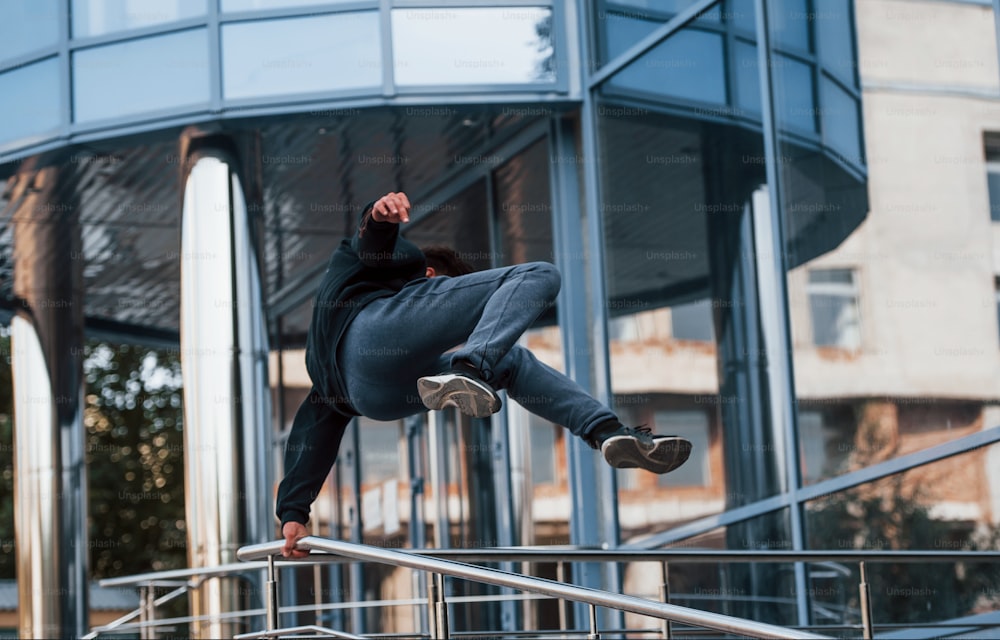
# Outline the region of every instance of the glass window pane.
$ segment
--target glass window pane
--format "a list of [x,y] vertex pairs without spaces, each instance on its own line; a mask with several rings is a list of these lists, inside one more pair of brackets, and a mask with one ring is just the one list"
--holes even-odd
[[818,42],[818,53],[821,64],[827,69],[838,75],[846,82],[853,86],[855,75],[854,49],[852,40],[853,24],[851,17],[849,0],[823,0],[820,11],[816,15],[816,35]]
[[550,9],[533,7],[501,8],[409,9],[392,10],[392,29],[395,82],[401,86],[424,85],[547,83],[555,81],[554,54],[552,32],[552,13]]
[[854,279],[852,269],[815,269],[809,271],[809,283],[820,284],[829,283],[853,285]]
[[780,98],[775,105],[779,127],[787,129],[792,128],[812,132],[816,130],[816,109],[814,101],[812,70],[810,66],[775,53],[775,71],[774,78]]
[[529,423],[531,446],[531,477],[533,485],[546,484],[553,484],[557,481],[556,468],[556,431],[557,427],[529,413]]
[[25,54],[35,50],[56,44],[59,38],[59,0],[4,0],[0,5],[0,61]]
[[813,344],[817,346],[830,346],[853,350],[860,347],[860,326],[855,298],[836,295],[812,294],[809,298],[813,332]]
[[308,6],[321,6],[349,2],[354,2],[354,0],[221,0],[221,10],[224,12],[230,12],[269,9],[281,9]]
[[998,322],[997,327],[1000,331],[1000,280],[998,280],[995,285],[996,287],[996,291],[995,302]]
[[205,15],[206,11],[206,0],[72,0],[72,32],[74,37],[96,36],[117,31],[150,26]]
[[[609,0],[606,4],[608,9],[619,9],[625,11],[646,10],[673,15],[687,8],[694,3],[695,0]],[[718,15],[717,13],[713,16],[717,19]]]
[[744,0],[727,0],[724,16],[727,22],[736,28],[748,32],[755,33],[756,29],[756,6],[754,2],[747,2]]
[[799,400],[798,424],[801,459],[800,463],[804,484],[811,484],[841,474],[848,470],[851,463],[851,453],[857,446],[857,421],[855,407],[849,402],[833,402],[811,403],[807,400]]
[[375,11],[228,24],[222,26],[223,69],[223,96],[228,99],[341,90],[380,86],[382,75],[378,15]]
[[535,261],[553,261],[552,213],[550,199],[548,149],[546,139],[541,139],[511,159],[495,171],[494,177],[496,208],[500,229],[503,264],[517,264]]
[[493,266],[492,259],[494,254],[490,247],[490,220],[486,181],[481,179],[438,207],[414,222],[403,232],[406,238],[419,247],[442,245],[456,250],[462,259],[469,263],[477,270],[489,269]]
[[[812,501],[805,506],[808,548],[820,550],[915,550],[955,552],[998,549],[1000,536],[992,506],[996,490],[995,462],[1000,452],[1000,445],[992,444]],[[971,562],[875,563],[868,564],[868,579],[878,597],[872,599],[873,618],[886,625],[940,621],[957,618],[992,609],[1000,589],[1000,564]],[[843,596],[837,609],[845,617],[835,622],[856,624],[858,613],[857,565],[852,566],[851,572],[817,593]],[[900,638],[908,635],[900,629]]]
[[990,168],[987,173],[991,220],[994,222],[1000,222],[1000,164],[995,168]]
[[779,47],[788,47],[806,50],[810,50],[810,26],[816,14],[808,11],[807,0],[784,0],[779,3],[774,3],[768,13],[771,24],[771,32]]
[[13,140],[23,139],[50,131],[58,127],[60,123],[60,107],[59,66],[57,58],[51,58],[41,62],[17,68],[0,74],[0,95],[5,97],[0,103],[0,143]]
[[827,78],[823,78],[821,82],[821,118],[824,142],[841,153],[852,162],[861,164],[860,131],[860,125],[858,111],[858,102],[838,85]]
[[674,339],[707,342],[714,342],[714,335],[711,300],[705,299],[690,303],[671,307],[672,333]]
[[209,100],[208,46],[206,29],[198,29],[82,50],[72,55],[74,120],[79,123],[203,103]]
[[381,422],[359,417],[359,451],[363,484],[377,483],[389,479],[401,478],[405,476],[403,460],[400,454],[401,426],[399,422]]
[[630,15],[609,12],[602,17],[606,36],[607,59],[612,59],[619,55],[654,31],[663,23],[655,21],[640,19]]
[[723,37],[718,34],[692,29],[686,29],[672,36],[642,56],[612,78],[608,83],[609,87],[635,90],[647,93],[651,92],[677,98],[719,104],[726,103],[726,83],[724,69]]
[[761,97],[759,76],[758,51],[756,45],[740,40],[736,40],[734,46],[737,69],[735,76],[738,94],[736,99],[739,107],[755,114],[761,114]]
[[710,471],[709,452],[710,448],[709,419],[705,411],[658,411],[654,413],[655,419],[654,433],[676,435],[688,439],[692,444],[691,454],[687,462],[676,470],[658,477],[660,486],[708,486],[710,482]]

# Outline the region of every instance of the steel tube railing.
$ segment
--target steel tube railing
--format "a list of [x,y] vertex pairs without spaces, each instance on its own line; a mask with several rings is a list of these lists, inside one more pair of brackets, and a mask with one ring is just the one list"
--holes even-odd
[[270,630],[240,634],[233,636],[233,640],[255,640],[259,638],[274,638],[289,634],[312,633],[322,636],[341,639],[354,640],[368,640],[367,636],[360,636],[316,625],[303,625],[279,630]]
[[[566,562],[613,562],[668,561],[682,563],[727,563],[860,562],[867,561],[884,563],[1000,561],[1000,551],[970,551],[966,552],[944,551],[808,551],[788,552],[784,551],[676,550],[671,549],[649,550],[607,550],[571,547],[448,549],[413,549],[408,552],[423,556],[468,562]],[[149,583],[197,577],[201,578],[250,572],[255,569],[267,569],[267,561],[224,564],[210,567],[169,570],[99,580],[101,587],[136,586]],[[337,555],[312,554],[309,558],[292,561],[276,561],[275,566],[279,568],[312,563],[345,563],[354,561]]]
[[[850,563],[855,562],[994,562],[1000,560],[1000,552],[992,551],[823,551],[742,551],[675,549],[641,550],[606,550],[567,545],[555,546],[481,549],[423,549],[410,551],[419,555],[454,560],[494,562],[553,562],[563,568],[566,561],[618,562],[649,561],[697,563],[793,562],[797,561]],[[154,600],[154,606],[158,606],[184,592],[190,583],[177,581],[193,579],[197,581],[216,576],[249,573],[259,569],[268,569],[269,561],[234,563],[212,567],[169,570],[101,580],[100,585],[104,587],[144,586],[181,587]],[[142,629],[149,627],[190,622],[190,617],[163,619],[150,623],[130,623],[143,613],[141,607],[109,624],[95,628],[83,638],[93,638],[99,633]],[[355,562],[352,558],[315,552],[310,557],[294,561],[271,561],[276,568],[295,566]],[[397,604],[405,601],[383,601],[323,605],[320,609],[354,606],[383,606]],[[266,609],[239,612],[231,615],[267,615]],[[860,627],[823,626],[820,631],[829,632],[844,628],[865,630]],[[458,596],[450,599],[453,604],[480,597]],[[311,607],[282,607],[282,611],[305,610]],[[524,594],[518,598],[537,598],[550,596]],[[883,624],[880,629],[894,629],[897,625]],[[939,624],[907,626],[934,628]],[[421,599],[410,599],[405,603],[419,603]],[[664,620],[669,633],[669,622]]]
[[[595,606],[602,606],[662,619],[667,618],[694,626],[759,638],[803,639],[828,637],[806,632],[658,602],[533,577],[529,577],[413,553],[361,545],[307,535],[298,541],[298,549],[336,554],[357,560],[371,561],[425,571],[562,598]],[[280,553],[285,541],[278,541],[246,546],[239,550],[237,557],[242,560],[259,560]]]

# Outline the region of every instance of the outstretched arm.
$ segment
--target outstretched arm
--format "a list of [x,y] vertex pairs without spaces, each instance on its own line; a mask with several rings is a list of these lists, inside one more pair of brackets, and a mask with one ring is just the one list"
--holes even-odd
[[285,557],[303,557],[306,552],[291,552],[295,541],[307,533],[304,525],[308,520],[311,505],[318,495],[337,456],[342,437],[351,418],[334,411],[314,387],[296,412],[291,431],[286,442],[284,459],[285,473],[278,490],[276,513],[282,524],[282,534],[286,541],[284,552]]

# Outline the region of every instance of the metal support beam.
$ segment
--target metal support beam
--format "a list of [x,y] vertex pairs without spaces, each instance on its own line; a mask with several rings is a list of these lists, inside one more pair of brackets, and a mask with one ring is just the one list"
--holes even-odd
[[[603,251],[593,236],[601,224],[595,203],[582,204],[580,200],[579,154],[574,140],[572,122],[554,117],[550,132],[550,157],[555,261],[564,280],[558,301],[559,323],[562,334],[567,374],[582,388],[607,404],[611,401],[605,338],[604,294],[602,265],[599,257]],[[613,469],[596,461],[593,451],[580,438],[567,438],[566,444],[571,504],[570,541],[578,545],[617,545],[619,541],[616,479]],[[576,584],[596,588],[604,588],[606,582],[617,586],[620,581],[617,565],[607,565],[608,575],[602,576],[602,567],[594,565],[574,566],[573,577]],[[598,181],[596,164],[585,159],[596,157],[592,130],[588,143],[584,144],[585,185]],[[577,605],[575,619],[582,623],[587,609]],[[585,245],[583,229],[586,223],[591,240],[589,247]],[[587,211],[585,219],[581,219],[580,211]],[[610,620],[609,626],[619,626]],[[588,306],[588,287],[591,298]]]
[[[778,99],[772,65],[769,7],[770,0],[756,0],[756,24],[767,196],[768,207],[754,207],[754,233],[758,262],[757,266],[762,333],[769,371],[768,383],[772,424],[784,473],[782,492],[794,494],[801,486],[797,421],[797,409],[793,373],[793,355],[789,328],[786,254],[783,227],[783,172],[780,165],[781,151],[775,106]],[[806,569],[802,563],[795,563],[795,579],[797,606],[797,624],[804,627],[809,621]],[[800,550],[805,547],[801,505],[793,504],[790,509],[790,522],[792,550]]]

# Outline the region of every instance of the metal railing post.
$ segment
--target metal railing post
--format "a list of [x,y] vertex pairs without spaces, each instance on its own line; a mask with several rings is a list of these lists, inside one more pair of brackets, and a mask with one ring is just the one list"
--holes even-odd
[[[662,583],[660,589],[661,601],[665,604],[670,604],[669,575],[669,571],[668,562],[662,562],[661,567]],[[670,619],[663,619],[661,624],[663,637],[668,640],[672,640],[672,629]]]
[[427,573],[428,585],[427,593],[428,591],[427,615],[429,630],[429,634],[431,638],[436,638],[438,631],[437,607],[438,595],[437,591],[438,587],[436,574]]
[[873,625],[871,603],[870,586],[867,579],[866,563],[863,561],[859,563],[860,567],[860,583],[859,587],[860,593],[860,604],[862,620],[863,636],[865,640],[873,640]]
[[[139,587],[139,593],[140,601],[139,605],[140,613],[139,619],[142,624],[149,622],[149,610],[150,592],[152,589],[152,585],[143,585]],[[143,626],[140,631],[140,636],[141,640],[149,640],[151,637],[152,627],[147,626]]]
[[266,616],[265,627],[269,632],[278,629],[279,603],[278,594],[279,578],[275,563],[275,555],[270,555],[267,559],[267,574],[266,597]]
[[436,611],[438,635],[434,637],[446,640],[450,638],[448,614],[445,590],[445,576],[442,574],[434,574],[438,584],[437,589],[439,596],[436,605]]
[[591,603],[589,606],[590,629],[590,633],[588,636],[588,640],[600,640],[601,637],[599,632],[597,618],[597,606]]
[[[569,623],[569,602],[565,599],[559,599],[559,626],[560,630],[567,630]],[[556,564],[556,578],[558,582],[566,584],[566,568],[564,562],[558,561]]]

